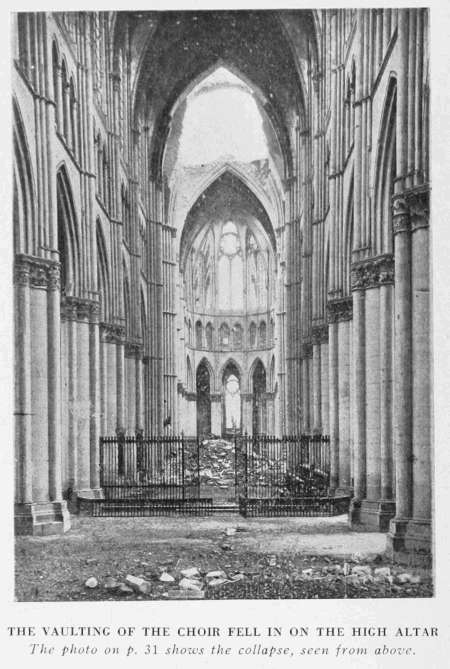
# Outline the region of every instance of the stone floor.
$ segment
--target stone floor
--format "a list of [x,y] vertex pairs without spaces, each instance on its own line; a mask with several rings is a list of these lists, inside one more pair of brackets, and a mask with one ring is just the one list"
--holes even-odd
[[[103,599],[118,599],[117,593],[103,590],[107,578],[123,583],[130,574],[147,580],[151,585],[141,598],[160,599],[173,596],[174,591],[170,585],[160,583],[161,572],[165,570],[172,574],[177,585],[182,570],[194,566],[203,574],[221,569],[229,579],[225,585],[212,592],[206,588],[201,597],[243,598],[414,596],[430,596],[430,574],[424,569],[415,585],[403,590],[409,582],[395,586],[393,578],[372,592],[374,585],[370,575],[377,568],[389,565],[393,575],[406,570],[392,566],[384,553],[386,538],[384,534],[353,532],[347,526],[347,517],[319,518],[245,519],[237,515],[201,518],[178,517],[172,518],[74,518],[72,528],[66,535],[54,537],[18,537],[16,541],[16,598],[21,601],[37,600],[41,601]],[[359,565],[369,565],[364,581],[352,582],[353,594],[349,595],[344,575]],[[97,579],[99,587],[91,589],[84,587],[88,578]],[[233,578],[243,574],[241,583],[234,583]],[[419,590],[425,581],[428,585],[423,595]]]

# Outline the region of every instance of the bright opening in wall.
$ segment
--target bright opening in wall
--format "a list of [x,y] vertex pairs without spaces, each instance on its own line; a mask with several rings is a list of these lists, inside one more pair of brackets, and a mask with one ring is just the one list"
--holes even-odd
[[251,88],[225,67],[220,67],[194,87],[187,97],[178,152],[177,162],[183,166],[208,164],[226,156],[238,161],[246,162],[267,158],[269,153],[263,126],[263,121]]

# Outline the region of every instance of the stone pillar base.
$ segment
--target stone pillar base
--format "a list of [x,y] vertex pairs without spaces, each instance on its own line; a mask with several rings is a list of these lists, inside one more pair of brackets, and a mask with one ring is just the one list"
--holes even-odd
[[24,535],[41,536],[46,536],[56,534],[61,534],[69,530],[71,525],[70,514],[68,510],[66,501],[63,500],[58,502],[49,502],[18,504],[15,505],[15,532],[16,536]]
[[98,499],[104,499],[104,492],[102,488],[88,488],[90,489],[78,490],[76,493],[76,514],[83,516],[92,516],[92,506],[91,501]]
[[432,565],[432,542],[431,521],[423,519],[411,519],[393,518],[390,522],[387,538],[387,551],[390,557],[396,561],[404,564],[428,567]]
[[395,502],[390,500],[380,500],[376,501],[362,500],[363,501],[352,500],[349,518],[350,525],[352,529],[357,530],[383,532],[387,532],[389,528],[389,523],[395,514]]

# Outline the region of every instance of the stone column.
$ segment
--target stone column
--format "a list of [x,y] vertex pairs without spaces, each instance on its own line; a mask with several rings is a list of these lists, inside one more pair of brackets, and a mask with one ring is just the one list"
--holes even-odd
[[365,418],[366,403],[365,394],[365,296],[363,290],[353,290],[353,322],[352,326],[353,346],[354,404],[353,442],[354,446],[354,497],[353,504],[356,517],[360,513],[357,509],[366,495],[366,449]]
[[[386,434],[389,424],[391,360],[392,352],[390,329],[392,314],[389,292],[394,279],[394,268],[393,259],[390,253],[354,263],[352,267],[352,284],[354,292],[355,320],[360,317],[359,311],[364,309],[362,330],[358,328],[354,330],[355,364],[355,393],[354,434],[364,445],[365,458],[364,473],[357,460],[355,486],[355,502],[351,521],[364,525],[369,529],[385,531],[394,512],[391,497],[385,498],[383,494],[388,493],[390,435]],[[361,501],[359,512],[356,501]],[[364,401],[364,412],[361,406]],[[356,493],[356,486],[360,492]]]
[[339,403],[339,479],[337,493],[348,495],[351,489],[350,470],[350,371],[349,348],[349,340],[350,322],[347,320],[341,320],[338,325],[338,358],[339,364],[338,381]]
[[116,356],[116,393],[117,401],[116,408],[116,427],[120,430],[124,429],[125,423],[125,371],[124,367],[125,363],[124,358],[124,333],[122,328],[117,329]]
[[311,381],[309,371],[310,371],[310,367],[309,363],[312,355],[312,345],[308,343],[303,343],[301,349],[301,383],[302,405],[303,410],[302,413],[303,418],[302,423],[302,433],[309,433],[311,429],[310,390],[310,385]]
[[429,259],[428,214],[426,202],[421,202],[420,198],[426,199],[427,193],[419,193],[414,204],[412,222],[412,319],[413,389],[413,518],[428,521],[431,517],[431,455],[430,451],[431,433],[430,380],[431,361],[430,348]]
[[322,432],[322,388],[321,383],[322,379],[321,366],[322,368],[320,339],[317,338],[318,336],[317,330],[313,330],[313,425],[312,423],[313,432],[319,434]]
[[31,379],[32,413],[33,463],[33,502],[49,502],[49,464],[48,441],[48,362],[47,339],[47,306],[46,283],[39,285],[32,278],[32,288],[30,297],[31,333]]
[[[61,453],[60,351],[59,264],[54,261],[21,255],[16,257],[16,276],[19,286],[18,291],[25,304],[29,301],[29,310],[19,315],[18,342],[22,347],[29,341],[29,349],[24,351],[24,360],[18,364],[18,381],[25,390],[25,407],[29,404],[30,412],[31,420],[24,421],[26,428],[24,432],[25,442],[22,446],[23,463],[20,470],[24,480],[18,482],[23,497],[16,506],[15,527],[17,534],[32,534],[39,535],[64,532],[71,526],[66,504],[61,495],[62,458]],[[25,282],[29,276],[30,290],[26,290]],[[29,384],[27,392],[27,377]]]
[[325,435],[329,435],[330,430],[329,423],[329,389],[328,368],[329,362],[328,339],[328,326],[323,326],[322,337],[323,337],[321,345],[321,398],[322,406],[321,410],[322,422],[322,433]]
[[396,195],[394,199],[393,225],[395,256],[394,326],[394,377],[393,410],[394,423],[393,427],[396,479],[396,517],[390,522],[389,545],[394,552],[404,549],[404,538],[408,520],[412,514],[412,367],[411,258],[410,216],[404,196]]
[[60,340],[61,332],[60,309],[60,266],[56,262],[49,265],[48,274],[47,309],[48,326],[47,334],[48,356],[48,430],[49,452],[49,486],[50,500],[58,502],[62,502],[62,462],[61,439],[61,351]]
[[385,502],[391,502],[395,510],[393,499],[392,462],[393,458],[392,449],[392,362],[393,312],[393,286],[387,283],[380,285],[380,415],[381,464],[381,499]]
[[99,323],[98,325],[99,306],[97,302],[92,302],[90,310],[89,341],[90,377],[89,378],[90,390],[90,487],[96,497],[100,494],[99,446],[101,419],[100,390],[101,378],[100,342]]
[[31,326],[30,321],[30,271],[27,264],[18,260],[15,267],[15,303],[14,307],[15,319],[15,328],[14,332],[15,344],[15,431],[16,453],[16,502],[20,504],[29,504],[33,501],[32,490],[32,443],[31,420],[31,368],[30,345]]
[[76,491],[78,487],[78,469],[77,465],[78,455],[78,429],[77,425],[78,417],[77,396],[78,398],[77,387],[77,325],[76,316],[69,302],[65,301],[62,307],[66,321],[67,343],[67,360],[68,388],[67,393],[68,405],[67,417],[68,415],[67,434],[68,474],[69,479],[68,484],[72,492]]
[[143,412],[143,387],[142,352],[139,347],[136,352],[136,409],[135,426],[136,430],[143,429],[144,425]]
[[107,377],[107,435],[114,435],[116,431],[117,421],[117,356],[116,345],[112,331],[112,326],[108,326],[105,336],[105,344],[107,363],[106,367]]
[[107,397],[108,389],[107,382],[108,384],[107,369],[107,353],[108,347],[105,341],[105,336],[104,323],[99,323],[99,340],[100,368],[100,425],[101,435],[107,436],[108,432],[107,419]]
[[89,305],[84,300],[79,300],[77,306],[77,368],[78,374],[77,393],[78,455],[77,469],[78,473],[77,494],[85,496],[90,489],[90,387],[89,368],[90,364],[89,355]]
[[378,502],[381,492],[380,412],[379,414],[380,404],[379,371],[380,364],[379,353],[379,338],[377,334],[380,320],[379,307],[379,294],[377,286],[366,290],[365,301],[365,309],[366,355],[366,500],[373,502]]
[[[330,470],[330,495],[339,492],[348,492],[350,466],[349,455],[349,435],[344,422],[349,422],[349,374],[348,351],[348,322],[352,317],[352,297],[330,299],[327,305],[329,328],[328,344],[329,356],[329,412],[331,451]],[[345,482],[339,491],[340,486],[340,462],[342,466],[342,475]],[[341,436],[346,440],[346,444],[341,443]],[[341,355],[345,358],[346,362],[340,360]],[[340,420],[344,421],[341,427]]]
[[339,471],[339,400],[338,377],[338,322],[331,322],[329,326],[329,342],[328,346],[329,352],[329,410],[330,432],[330,495],[333,495],[338,485]]
[[[388,548],[401,560],[429,563],[431,548],[431,447],[429,297],[428,214],[428,186],[423,184],[394,197],[394,225],[396,247],[395,322],[395,355],[397,355],[401,335],[409,324],[409,337],[406,341],[407,351],[403,349],[396,360],[395,374],[394,401],[394,429],[396,449],[396,481],[397,503],[396,517],[391,521]],[[401,440],[400,427],[406,423],[408,442]],[[410,299],[405,306],[396,303],[401,297]],[[405,399],[400,394],[401,390],[408,394]],[[400,361],[405,367],[399,370]],[[401,263],[397,265],[397,255]]]

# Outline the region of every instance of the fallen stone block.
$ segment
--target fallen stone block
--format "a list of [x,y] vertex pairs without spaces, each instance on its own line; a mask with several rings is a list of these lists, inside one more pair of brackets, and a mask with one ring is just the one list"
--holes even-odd
[[175,578],[170,574],[166,572],[164,572],[160,575],[159,580],[159,581],[167,583],[171,583],[175,582]]
[[226,577],[226,573],[221,570],[214,570],[216,571],[211,571],[206,574],[205,577],[207,579],[222,578]]
[[181,590],[186,590],[199,591],[202,589],[201,584],[199,581],[194,580],[186,578],[182,578],[184,579],[181,579],[178,585]]
[[140,577],[136,577],[132,575],[127,575],[125,581],[126,579],[126,584],[130,587],[136,592],[140,594],[147,594],[151,589],[151,584],[144,579]]
[[134,592],[132,588],[123,583],[120,583],[118,589],[118,593],[126,595],[131,594]]
[[194,577],[199,576],[199,571],[197,567],[191,567],[181,570],[181,572],[180,572],[182,576],[189,579]]
[[87,579],[85,583],[85,587],[92,589],[96,588],[98,585],[98,581],[95,577],[91,577]]

